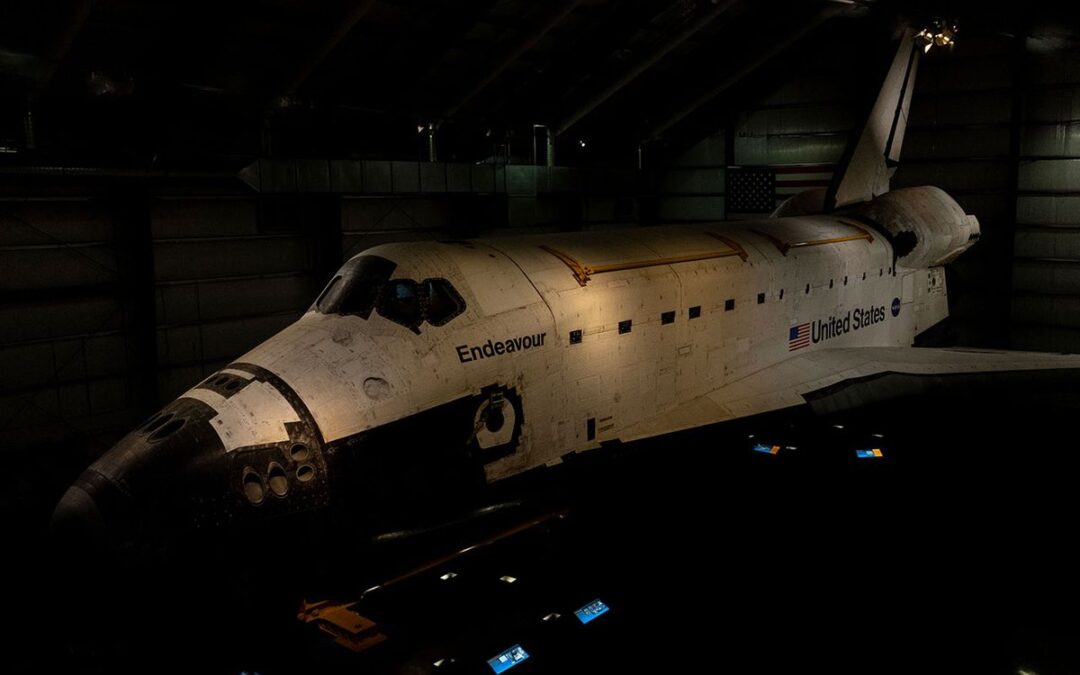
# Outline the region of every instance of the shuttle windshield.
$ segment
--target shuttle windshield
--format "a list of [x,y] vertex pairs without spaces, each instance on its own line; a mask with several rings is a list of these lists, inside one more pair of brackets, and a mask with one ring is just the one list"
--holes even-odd
[[377,256],[360,256],[347,262],[331,281],[316,302],[316,309],[323,314],[351,314],[367,319],[383,287],[396,267],[395,263]]
[[424,317],[427,322],[436,326],[443,326],[465,310],[465,302],[452,285],[446,279],[426,279],[422,286],[423,295],[426,299]]
[[419,333],[419,328],[425,321],[434,326],[442,326],[465,311],[465,301],[449,281],[441,278],[429,278],[419,282],[409,279],[389,279],[397,264],[377,256],[361,256],[348,262],[331,281],[315,303],[315,309],[324,314],[349,314],[368,319],[373,309],[383,317]]
[[396,279],[388,283],[383,290],[377,306],[379,314],[391,320],[410,328],[419,326],[423,319],[423,312],[420,286],[415,281],[407,279]]

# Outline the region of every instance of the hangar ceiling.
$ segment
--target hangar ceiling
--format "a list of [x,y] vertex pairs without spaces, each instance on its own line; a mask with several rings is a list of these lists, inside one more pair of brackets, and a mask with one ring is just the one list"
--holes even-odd
[[5,104],[0,136],[6,148],[34,152],[37,158],[90,159],[143,167],[208,166],[211,159],[227,167],[257,155],[416,158],[421,151],[416,125],[437,124],[442,160],[482,161],[499,142],[509,142],[516,157],[530,152],[532,124],[544,124],[556,130],[568,163],[616,161],[633,157],[642,141],[681,146],[700,138],[701,125],[715,127],[716,113],[742,99],[748,86],[775,81],[777,75],[806,58],[828,58],[858,69],[873,63],[898,12],[921,16],[954,11],[964,17],[964,32],[1014,32],[1033,22],[1026,9],[988,8],[984,4],[875,1],[613,0],[466,0],[450,3],[421,0],[340,0],[316,4],[284,0],[252,0],[232,3],[51,0],[5,4],[0,30],[0,92]]

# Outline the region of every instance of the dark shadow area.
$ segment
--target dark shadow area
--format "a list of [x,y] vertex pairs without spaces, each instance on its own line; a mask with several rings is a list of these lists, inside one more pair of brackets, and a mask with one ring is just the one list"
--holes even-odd
[[[492,673],[485,661],[518,644],[530,654],[512,673],[677,672],[892,672],[1071,673],[1080,668],[1075,607],[1080,597],[1074,539],[1076,504],[1075,394],[1042,381],[1035,389],[1014,384],[896,401],[822,417],[805,408],[629,447],[606,448],[492,487],[475,502],[500,505],[472,518],[460,512],[435,514],[428,523],[378,539],[324,522],[236,533],[114,562],[84,549],[52,554],[39,534],[47,512],[10,515],[9,622],[6,672],[139,673]],[[355,655],[296,617],[301,599],[349,601],[362,597],[355,610],[376,622],[386,641]],[[573,611],[600,598],[611,610],[583,625]],[[876,449],[882,457],[857,460],[856,451]]]

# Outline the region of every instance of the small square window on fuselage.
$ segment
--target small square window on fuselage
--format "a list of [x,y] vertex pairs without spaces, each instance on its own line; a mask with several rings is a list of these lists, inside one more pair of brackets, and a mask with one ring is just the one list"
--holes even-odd
[[699,318],[701,314],[701,306],[693,306],[689,308],[688,315],[689,319]]
[[572,330],[569,334],[570,344],[580,344],[582,340],[582,330],[578,329],[579,330]]
[[632,326],[632,320],[624,320],[620,321],[618,326],[619,334],[625,334],[631,332]]
[[675,311],[668,311],[661,314],[661,319],[662,325],[665,325],[674,323],[675,317]]

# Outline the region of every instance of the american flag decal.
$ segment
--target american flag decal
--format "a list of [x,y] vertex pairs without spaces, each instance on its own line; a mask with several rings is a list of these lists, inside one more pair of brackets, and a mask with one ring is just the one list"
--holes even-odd
[[789,334],[789,351],[793,351],[808,346],[811,338],[810,323],[805,323],[791,327]]

